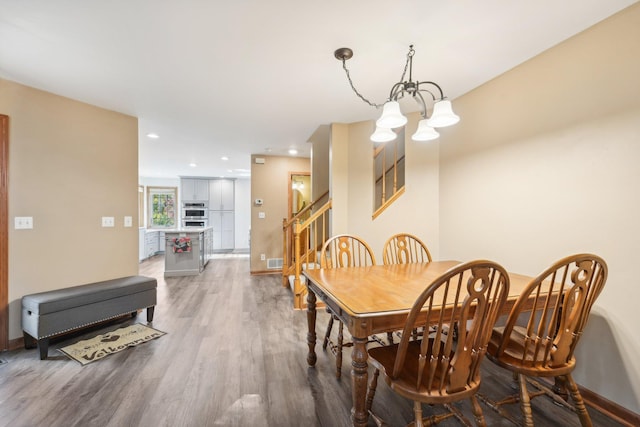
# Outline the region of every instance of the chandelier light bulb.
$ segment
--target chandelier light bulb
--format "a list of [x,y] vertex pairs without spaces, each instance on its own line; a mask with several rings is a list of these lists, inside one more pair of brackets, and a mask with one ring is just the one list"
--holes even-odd
[[377,126],[375,132],[371,135],[370,139],[374,142],[381,143],[388,142],[397,138],[397,134],[390,129]]
[[450,100],[442,99],[434,104],[434,108],[432,116],[427,120],[427,124],[433,128],[444,127],[448,126],[453,125],[459,122],[460,117],[455,114],[452,110],[452,106]]
[[407,123],[407,118],[401,113],[399,103],[396,101],[389,101],[384,104],[383,108],[383,112],[380,118],[375,122],[378,127],[390,129],[397,128],[403,126]]
[[439,134],[433,127],[429,126],[426,119],[424,119],[419,121],[417,130],[412,136],[412,140],[421,142],[426,141],[434,140],[439,138]]

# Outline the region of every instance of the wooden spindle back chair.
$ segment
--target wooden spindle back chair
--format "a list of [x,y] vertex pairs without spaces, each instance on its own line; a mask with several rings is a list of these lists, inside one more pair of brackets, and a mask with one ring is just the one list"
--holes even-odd
[[[327,269],[349,267],[361,267],[375,265],[375,256],[370,246],[363,240],[356,236],[345,234],[334,236],[328,239],[323,246],[320,255],[320,262],[321,268]],[[336,378],[341,379],[342,355],[343,347],[352,346],[353,342],[344,342],[344,326],[337,316],[327,308],[331,315],[323,342],[323,349],[329,348],[336,358]],[[338,335],[335,344],[331,339],[331,334],[334,321],[338,321]]]
[[418,237],[405,233],[400,233],[392,236],[386,241],[383,247],[383,264],[387,265],[392,264],[417,263],[424,263],[432,261],[432,257],[426,245]]
[[[393,391],[414,401],[415,426],[431,425],[451,416],[467,422],[461,412],[449,403],[469,398],[477,424],[486,426],[481,409],[475,395],[480,385],[480,364],[483,359],[491,332],[508,295],[509,277],[503,267],[493,262],[479,260],[461,264],[451,269],[426,287],[425,291],[417,298],[408,316],[399,344],[368,349],[369,361],[375,369],[367,398],[367,407],[371,408],[379,373],[383,373],[384,379]],[[423,418],[421,403],[442,404],[450,411],[440,415]],[[424,327],[425,331],[434,331],[423,336],[421,340],[411,340],[411,331],[417,326]],[[442,326],[454,323],[459,323],[458,340]]]
[[574,353],[593,305],[605,285],[608,272],[607,266],[602,258],[591,254],[577,254],[559,260],[535,278],[531,282],[519,297],[510,313],[505,326],[494,329],[488,349],[489,359],[514,373],[519,383],[519,394],[499,402],[490,402],[503,416],[508,414],[498,406],[507,403],[520,402],[526,426],[534,426],[530,398],[547,393],[561,403],[562,401],[552,389],[536,382],[537,387],[546,393],[529,394],[526,377],[555,377],[558,385],[556,392],[567,387],[574,403],[573,408],[578,415],[583,426],[591,426],[590,418],[578,389],[571,375],[576,363]]
[[321,251],[321,268],[330,268],[353,267],[367,266],[376,264],[374,253],[369,245],[362,239],[356,236],[345,234],[330,237],[325,243]]
[[[396,264],[421,263],[431,262],[432,258],[427,246],[416,236],[406,233],[399,233],[390,237],[385,243],[383,247],[383,264],[387,265]],[[387,332],[387,339],[389,344],[393,344],[393,332]],[[417,339],[419,332],[416,328],[413,332],[414,339]]]

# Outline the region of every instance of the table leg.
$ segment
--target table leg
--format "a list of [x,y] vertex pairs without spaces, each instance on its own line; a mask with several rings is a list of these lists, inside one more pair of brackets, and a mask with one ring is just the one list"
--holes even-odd
[[307,312],[308,332],[307,336],[308,350],[307,362],[309,366],[315,366],[317,359],[315,351],[316,339],[316,295],[309,288],[307,298]]
[[368,341],[368,337],[360,338],[353,337],[352,362],[351,379],[352,377],[352,398],[353,402],[352,415],[353,427],[366,427],[368,423],[368,412],[366,408],[366,395],[368,383],[368,362],[367,364],[368,355],[366,347]]

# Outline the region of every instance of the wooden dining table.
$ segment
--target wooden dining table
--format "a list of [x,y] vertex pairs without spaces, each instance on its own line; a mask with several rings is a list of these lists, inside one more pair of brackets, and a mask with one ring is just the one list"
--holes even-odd
[[[367,426],[368,414],[365,401],[368,382],[367,344],[371,335],[404,329],[408,314],[416,299],[427,286],[446,271],[460,263],[459,261],[437,261],[428,263],[383,265],[326,269],[312,269],[303,271],[309,291],[307,296],[308,344],[308,352],[307,361],[309,366],[314,366],[317,360],[315,349],[316,343],[316,302],[318,298],[344,323],[351,335],[353,341],[351,370],[352,392],[352,409],[351,414],[353,426],[362,427]],[[527,276],[509,273],[510,285],[507,301],[502,310],[504,314],[508,313],[521,292],[533,278]]]

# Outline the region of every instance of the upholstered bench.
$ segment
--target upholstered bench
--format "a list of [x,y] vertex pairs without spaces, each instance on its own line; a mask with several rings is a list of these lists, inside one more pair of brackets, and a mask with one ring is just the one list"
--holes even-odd
[[153,278],[142,276],[131,276],[121,278],[22,296],[22,328],[24,332],[24,338],[25,348],[34,348],[37,340],[41,361],[47,358],[49,341],[51,337],[100,322],[128,314],[135,316],[139,310],[146,309],[148,322],[152,322],[156,299],[157,281]]

